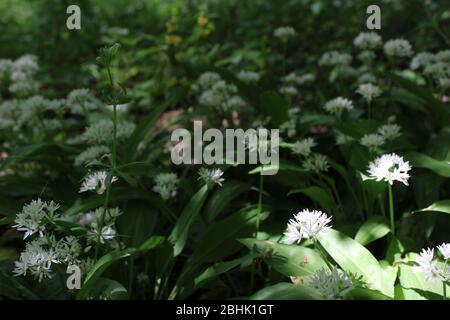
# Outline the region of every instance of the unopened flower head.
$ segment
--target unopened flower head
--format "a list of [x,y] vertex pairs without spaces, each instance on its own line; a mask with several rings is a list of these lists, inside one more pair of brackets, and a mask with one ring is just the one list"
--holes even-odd
[[380,88],[377,86],[370,83],[365,83],[367,84],[361,84],[358,88],[356,92],[363,96],[364,99],[368,102],[370,102],[375,98],[379,97],[382,93]]
[[412,47],[408,40],[404,39],[393,39],[395,40],[390,40],[385,43],[384,48],[384,52],[387,56],[394,57],[408,57],[412,55],[413,53]]
[[445,260],[450,259],[450,243],[444,243],[439,246],[438,245],[438,249],[441,254]]
[[381,46],[382,44],[382,40],[381,36],[374,32],[361,32],[354,40],[354,45],[360,49],[366,50],[368,49],[372,50],[377,48]]
[[311,151],[311,148],[317,145],[317,144],[314,139],[314,138],[309,137],[307,138],[306,138],[296,142],[292,147],[292,153],[297,155],[301,155],[306,157],[310,155]]
[[398,181],[404,183],[402,184],[408,185],[409,174],[407,173],[412,169],[408,161],[404,161],[403,157],[401,157],[394,153],[386,154],[379,157],[369,164],[368,174],[377,181],[383,181],[388,182],[391,186],[394,181]]
[[[108,175],[106,171],[99,171],[90,174],[84,178],[82,185],[79,192],[95,191],[99,194],[103,194],[106,189],[107,179],[107,175]],[[111,179],[111,183],[115,182],[119,179],[118,178],[114,176]]]
[[401,135],[401,127],[396,124],[387,124],[378,128],[377,133],[381,136],[387,141],[396,139],[397,138]]
[[329,167],[328,159],[325,155],[314,153],[316,154],[313,154],[309,157],[303,162],[303,168],[307,171],[315,173],[319,173],[328,171]]
[[286,41],[289,40],[287,39],[296,35],[296,32],[293,27],[287,26],[284,27],[280,27],[274,30],[274,36],[282,40],[282,41]]
[[329,101],[324,105],[324,109],[328,112],[337,116],[340,116],[344,110],[351,111],[353,108],[353,104],[350,100],[340,97],[334,99]]
[[223,179],[222,176],[224,173],[222,170],[218,169],[213,169],[201,168],[198,173],[199,175],[199,180],[203,180],[208,186],[212,186],[215,184],[219,184],[217,185],[222,186],[222,182],[224,181],[224,177]]
[[322,298],[328,300],[333,300],[342,299],[355,287],[350,277],[343,271],[334,266],[330,271],[322,269],[318,271],[310,278],[308,282],[309,286],[317,290],[320,294]]
[[302,239],[306,239],[315,238],[319,233],[327,230],[330,228],[329,224],[331,221],[331,217],[328,217],[327,214],[317,210],[311,210],[305,209],[295,214],[293,219],[290,219],[287,226],[287,230],[284,234],[284,243],[289,244],[300,243]]
[[161,173],[156,176],[155,181],[156,185],[153,187],[153,191],[159,193],[161,197],[163,200],[167,200],[171,197],[175,195],[177,190],[176,185],[178,184],[179,180],[176,174],[174,173]]
[[361,139],[360,141],[361,145],[365,146],[366,147],[370,149],[368,150],[374,151],[378,150],[378,148],[384,145],[385,141],[384,137],[378,134],[365,134]]

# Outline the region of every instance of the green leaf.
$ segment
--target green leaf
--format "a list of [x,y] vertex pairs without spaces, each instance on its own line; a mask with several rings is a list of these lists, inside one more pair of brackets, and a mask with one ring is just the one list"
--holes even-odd
[[288,108],[287,104],[284,100],[278,93],[269,91],[261,94],[259,100],[259,104],[266,114],[270,116],[274,125],[279,126],[288,120]]
[[317,237],[320,243],[328,253],[339,265],[345,271],[354,273],[363,277],[364,280],[375,289],[390,297],[394,297],[394,285],[395,277],[393,280],[390,273],[382,268],[375,257],[364,247],[359,243],[340,232],[332,229],[328,230],[328,231],[320,233]]
[[366,288],[361,287],[357,287],[350,292],[350,293],[352,297],[356,300],[391,300],[393,299],[377,291]]
[[96,299],[119,300],[128,300],[128,293],[124,286],[117,281],[105,278],[100,278],[96,283],[95,288],[94,286],[88,296]]
[[282,274],[288,277],[293,276],[306,276],[314,274],[317,271],[321,269],[328,269],[326,263],[320,255],[314,250],[298,245],[289,245],[277,243],[271,241],[267,241],[251,239],[241,239],[240,241],[251,250],[257,253],[263,258],[266,263]]
[[300,193],[305,195],[311,199],[324,209],[324,210],[328,212],[332,212],[335,206],[333,198],[327,191],[320,187],[314,186],[313,186],[301,189],[297,189],[291,190],[288,194],[288,196],[294,194]]
[[152,236],[145,241],[139,246],[138,251],[146,251],[159,247],[164,243],[165,239],[163,236]]
[[314,290],[310,288],[300,285],[296,285],[289,283],[278,283],[278,284],[264,288],[252,295],[249,299],[252,300],[320,300],[321,298],[319,294]]
[[383,237],[390,232],[390,228],[388,223],[386,219],[382,217],[378,216],[374,216],[364,223],[359,229],[355,237],[356,242],[357,240],[361,245],[366,245],[374,241]]
[[405,154],[405,159],[409,161],[413,167],[416,167],[428,169],[439,175],[443,177],[450,178],[450,164],[447,162],[449,161],[437,160],[426,155],[421,153],[412,152],[408,152],[410,153]]
[[248,184],[237,181],[226,181],[221,188],[217,189],[217,190],[211,197],[211,198],[206,205],[204,210],[205,214],[205,218],[208,223],[212,222],[230,203],[240,195],[245,192],[246,192],[251,188]]
[[189,231],[191,226],[198,216],[201,209],[205,201],[208,194],[208,188],[206,184],[193,196],[191,200],[185,208],[178,219],[170,235],[169,240],[174,246],[174,256],[178,256],[182,251],[186,243],[188,237]]
[[131,256],[135,251],[127,249],[129,250],[117,251],[113,251],[101,257],[87,275],[81,288],[77,296],[78,299],[86,299],[89,295],[92,288],[94,288],[94,285],[106,269],[113,263],[124,258]]
[[250,171],[249,174],[254,174],[262,172],[266,172],[275,171],[275,172],[280,171],[293,171],[305,173],[308,172],[300,166],[294,163],[284,160],[280,160],[278,165],[266,165],[260,166]]
[[445,213],[450,214],[450,200],[440,200],[442,201],[438,201],[425,208],[419,210],[413,211],[416,212],[421,212],[432,211]]

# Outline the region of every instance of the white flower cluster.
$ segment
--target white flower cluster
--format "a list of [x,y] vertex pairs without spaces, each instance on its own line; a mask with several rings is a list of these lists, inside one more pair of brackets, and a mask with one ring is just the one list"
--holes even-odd
[[311,153],[311,148],[317,145],[316,140],[315,142],[314,138],[309,137],[304,139],[303,139],[293,144],[292,149],[292,153],[298,155],[305,156],[303,157],[308,157]]
[[328,300],[335,300],[344,299],[345,296],[354,289],[354,285],[350,277],[343,271],[339,269],[334,265],[330,271],[323,269],[318,271],[313,275],[309,279],[308,285],[318,291],[322,298]]
[[360,49],[367,50],[373,50],[381,46],[382,44],[382,40],[381,36],[374,32],[361,32],[354,40],[354,45]]
[[392,57],[408,57],[412,55],[413,53],[412,47],[408,40],[404,39],[394,39],[386,42],[384,46],[384,52],[387,56]]
[[422,69],[427,67],[435,62],[435,55],[431,53],[427,52],[423,52],[415,55],[411,61],[410,66],[412,70]]
[[245,101],[237,93],[237,88],[235,85],[229,84],[221,78],[219,74],[212,72],[206,72],[201,75],[193,86],[193,89],[200,93],[199,98],[199,103],[204,106],[208,107],[217,108],[222,111],[228,112],[232,110],[240,109],[246,105]]
[[101,145],[97,146],[91,146],[89,147],[81,153],[75,158],[74,162],[76,166],[82,166],[87,164],[95,160],[99,160],[100,159],[104,156],[110,153],[110,151],[109,147]]
[[[113,123],[109,120],[103,119],[86,128],[85,132],[82,135],[82,139],[92,144],[99,144],[110,143],[112,139],[113,135]],[[127,138],[131,135],[134,130],[136,126],[133,122],[123,120],[118,122],[117,127],[117,140],[123,140]]]
[[379,97],[382,93],[381,89],[377,86],[370,83],[365,83],[367,84],[361,84],[356,91],[358,93],[368,102],[370,103],[373,99]]
[[349,54],[345,53],[341,53],[337,51],[328,51],[330,52],[325,52],[321,57],[319,61],[319,65],[322,66],[345,66],[349,65],[352,61],[352,56]]
[[331,221],[331,217],[328,217],[327,214],[317,210],[311,210],[305,209],[295,214],[293,219],[290,219],[287,226],[287,230],[284,234],[284,238],[283,242],[287,244],[300,243],[302,239],[306,239],[315,238],[320,232],[324,232],[330,228],[329,224]]
[[295,29],[289,26],[283,26],[285,27],[280,27],[274,30],[274,36],[282,40],[283,41],[287,41],[290,37],[294,37],[296,34],[296,33]]
[[[95,191],[99,194],[103,194],[106,190],[107,178],[108,173],[105,171],[97,171],[86,176],[83,181],[81,187],[79,191],[79,193],[81,193],[89,191]],[[111,179],[111,183],[118,181],[117,177],[113,176]]]
[[328,161],[327,157],[325,155],[314,153],[303,161],[302,165],[305,170],[309,172],[315,173],[319,173],[328,171],[329,167],[330,167]]
[[293,107],[295,108],[290,108],[288,111],[288,120],[281,124],[280,127],[280,132],[282,133],[286,133],[286,135],[290,138],[296,135],[297,129],[298,113],[299,115],[300,109],[297,107]]
[[414,268],[416,271],[424,273],[424,277],[426,281],[430,281],[434,283],[441,282],[445,282],[450,280],[450,274],[449,269],[447,265],[447,261],[450,257],[450,244],[444,243],[437,247],[444,261],[443,266],[438,264],[438,260],[435,260],[434,248],[423,249],[419,256],[416,260],[416,264]]
[[383,146],[385,144],[385,140],[383,136],[375,133],[376,134],[366,134],[362,137],[360,141],[361,145],[362,145],[368,148],[371,152],[375,152],[377,151],[379,147]]
[[[117,235],[115,228],[115,222],[118,217],[124,213],[118,208],[109,208],[105,210],[103,207],[95,209],[97,210],[89,212],[84,214],[79,218],[78,223],[83,226],[90,228],[87,235],[88,240],[93,243],[99,243],[104,244],[109,241],[115,239]],[[100,222],[103,215],[103,223],[100,227]]]
[[393,140],[397,138],[401,135],[401,127],[396,124],[392,123],[390,124],[382,125],[382,126],[378,128],[377,132],[384,140],[388,141]]
[[297,85],[299,86],[313,82],[316,78],[314,74],[310,73],[306,73],[300,76],[295,73],[296,72],[292,72],[287,75],[283,77],[281,79],[284,84],[293,85]]
[[97,110],[99,108],[99,104],[97,100],[90,94],[89,89],[73,89],[67,97],[67,103],[70,109],[73,114],[82,114],[86,115],[89,112]]
[[407,173],[412,169],[408,161],[404,161],[403,157],[401,157],[394,153],[386,154],[379,157],[369,164],[368,173],[370,177],[376,179],[376,181],[383,181],[388,182],[391,186],[394,181],[398,181],[404,183],[402,184],[408,185],[409,174]]
[[224,173],[222,170],[218,169],[214,169],[200,168],[199,173],[198,171],[199,176],[198,180],[202,180],[205,183],[210,187],[211,187],[215,184],[217,184],[222,187],[222,182],[225,180],[222,177]]
[[255,83],[259,81],[261,77],[260,73],[249,71],[242,70],[238,73],[237,78],[247,83]]
[[29,96],[37,91],[38,87],[38,83],[32,78],[39,69],[36,56],[27,54],[18,58],[18,59],[14,61],[6,59],[0,59],[0,81],[9,84],[8,90],[18,96],[23,97]]
[[24,239],[38,232],[40,237],[43,237],[46,225],[53,223],[53,220],[58,216],[57,211],[59,209],[59,205],[53,202],[54,201],[46,202],[42,201],[41,199],[37,199],[24,206],[21,212],[16,215],[14,227],[19,231],[24,232]]
[[288,85],[289,86],[284,86],[280,88],[279,92],[284,95],[289,96],[295,96],[299,94],[299,91],[294,86]]
[[174,173],[161,173],[156,176],[155,181],[156,185],[153,187],[153,191],[159,193],[161,197],[163,200],[167,200],[170,198],[175,196],[177,189],[176,187],[179,181],[178,176]]
[[357,57],[361,62],[367,64],[371,64],[374,60],[376,56],[374,52],[369,50],[365,50],[361,52],[360,52]]
[[343,111],[345,110],[349,111],[353,110],[353,104],[350,100],[340,97],[334,99],[329,101],[325,104],[323,108],[328,112],[337,116],[340,117]]

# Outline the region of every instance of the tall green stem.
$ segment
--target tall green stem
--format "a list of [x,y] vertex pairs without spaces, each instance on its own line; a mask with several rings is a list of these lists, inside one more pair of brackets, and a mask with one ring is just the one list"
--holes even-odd
[[262,205],[263,187],[263,182],[264,182],[262,173],[260,173],[259,186],[259,187],[258,208],[256,222],[256,231],[255,238],[257,238],[260,226],[260,218],[262,211]]
[[394,215],[393,196],[392,187],[389,183],[388,185],[389,201],[390,223],[390,225],[392,234],[395,235],[395,230]]
[[368,120],[372,119],[371,118],[371,101],[370,100],[366,103],[368,103]]

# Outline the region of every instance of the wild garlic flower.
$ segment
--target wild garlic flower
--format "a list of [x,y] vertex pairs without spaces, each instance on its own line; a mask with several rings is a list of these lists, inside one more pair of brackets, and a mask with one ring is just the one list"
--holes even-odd
[[358,54],[357,59],[366,64],[371,64],[374,60],[376,57],[375,53],[374,52],[369,50],[365,50]]
[[317,144],[314,139],[314,138],[309,137],[304,139],[303,139],[293,144],[292,149],[292,153],[298,155],[305,156],[305,157],[309,156],[311,152],[311,148],[317,145]]
[[348,135],[340,133],[337,133],[336,136],[336,144],[338,145],[342,145],[350,143],[354,141],[355,139],[352,137]]
[[430,281],[434,283],[446,281],[448,277],[445,271],[439,268],[436,261],[434,261],[434,249],[427,248],[429,249],[423,249],[419,256],[416,260],[416,265],[414,266],[414,270],[425,274],[424,276],[426,281]]
[[393,140],[397,138],[401,135],[401,127],[396,124],[387,124],[378,128],[377,133],[381,136],[386,140],[388,141]]
[[315,238],[319,233],[327,230],[330,228],[329,224],[331,221],[331,217],[328,217],[327,214],[317,210],[311,210],[305,209],[294,215],[293,219],[290,219],[287,226],[287,230],[284,234],[284,238],[283,242],[287,244],[300,243],[302,239],[306,239]]
[[380,88],[377,86],[370,83],[366,83],[368,84],[361,84],[356,91],[358,93],[368,102],[370,103],[373,99],[379,97],[382,93]]
[[295,136],[296,132],[297,120],[294,118],[290,118],[289,120],[285,122],[280,125],[280,132],[285,133],[288,137],[292,137]]
[[218,169],[214,169],[200,168],[199,173],[198,171],[199,176],[198,180],[202,180],[210,187],[214,185],[215,184],[219,184],[217,185],[222,186],[222,182],[225,180],[222,177],[224,173],[222,170]]
[[329,81],[332,83],[340,79],[349,79],[353,78],[358,75],[358,70],[350,66],[346,65],[338,65],[331,70],[329,77]]
[[174,173],[161,173],[156,176],[155,181],[156,185],[153,187],[153,191],[159,193],[161,197],[163,200],[167,200],[172,197],[176,194],[177,189],[176,185],[178,184],[179,180],[176,174]]
[[408,161],[404,161],[403,157],[401,157],[394,153],[386,154],[379,157],[369,164],[368,172],[369,176],[373,178],[377,181],[383,181],[388,182],[391,186],[394,181],[399,181],[408,186],[408,180],[410,176],[408,173],[411,169]]
[[280,93],[285,95],[288,96],[295,96],[299,94],[299,92],[295,87],[291,86],[284,86],[279,89]]
[[194,87],[196,90],[203,89],[203,90],[212,88],[213,85],[220,80],[221,80],[221,76],[217,73],[213,72],[206,72],[202,74],[201,74],[199,78],[198,78]]
[[74,161],[76,167],[77,166],[82,166],[87,164],[92,161],[101,159],[104,156],[110,153],[110,149],[106,146],[91,146],[77,156]]
[[[99,194],[103,194],[104,193],[106,189],[107,177],[108,173],[105,171],[100,171],[89,174],[85,177],[81,186],[79,193],[81,193],[89,191],[95,191]],[[113,176],[111,180],[111,184],[119,180],[117,177]]]
[[332,66],[345,65],[349,65],[353,59],[351,55],[346,53],[341,53],[337,51],[328,51],[330,52],[325,52],[321,57],[319,61],[319,65],[322,66]]
[[450,50],[448,49],[444,50],[443,50],[436,53],[435,57],[437,61],[446,63],[450,63]]
[[449,78],[450,76],[450,63],[438,62],[436,62],[425,67],[423,73],[427,76],[431,77],[436,80],[438,80],[442,78]]
[[365,146],[366,147],[372,152],[377,151],[379,147],[383,146],[385,144],[385,140],[384,137],[378,134],[365,134],[361,139],[360,141],[361,145]]
[[67,98],[67,102],[70,109],[73,114],[85,114],[88,112],[96,110],[98,106],[93,97],[90,93],[89,89],[73,89],[69,94]]
[[366,50],[370,49],[371,50],[375,49],[381,46],[382,44],[382,39],[380,35],[374,32],[361,32],[354,40],[354,45],[360,49]]
[[450,259],[450,243],[442,243],[438,248],[439,251],[445,260]]
[[287,38],[293,37],[297,34],[296,33],[295,29],[289,26],[284,26],[286,27],[280,27],[274,30],[274,36],[282,40],[282,41],[286,41],[289,39]]
[[93,242],[99,242],[100,244],[104,244],[107,242],[115,239],[117,235],[116,231],[112,225],[103,226],[100,231],[99,225],[98,227],[97,224],[93,224],[90,231],[88,233],[88,238]]
[[321,154],[312,154],[311,156],[306,159],[303,163],[303,167],[306,171],[316,173],[324,172],[328,171],[329,167],[329,164],[326,156]]
[[413,53],[412,47],[408,40],[404,39],[393,39],[395,40],[390,40],[385,43],[384,48],[384,52],[387,56],[392,57],[408,57],[412,55]]
[[238,73],[237,78],[247,83],[255,83],[259,81],[261,77],[260,73],[249,71],[242,70]]
[[364,84],[371,83],[373,84],[377,82],[377,78],[372,74],[368,73],[365,73],[358,77],[357,82],[359,84]]
[[[112,121],[103,119],[93,124],[86,128],[85,132],[82,134],[82,138],[86,141],[92,144],[100,144],[109,143],[112,141],[113,133],[113,125]],[[131,122],[123,120],[117,124],[117,139],[122,140],[127,138],[131,135],[135,128],[135,124]]]
[[450,77],[446,77],[448,78],[440,78],[438,81],[439,88],[440,87],[444,89],[449,89],[450,87]]
[[340,97],[334,99],[329,101],[325,104],[323,108],[328,112],[337,116],[338,116],[339,118],[344,110],[351,111],[353,108],[353,104],[350,100]]
[[55,212],[59,209],[59,205],[52,201],[48,202],[45,202],[40,199],[32,201],[24,206],[21,212],[17,214],[15,220],[15,224],[12,226],[19,231],[24,232],[24,239],[36,233],[39,233],[40,237],[43,237],[43,233],[46,229],[46,225],[53,222],[53,220],[59,215]]
[[413,59],[411,60],[410,67],[412,70],[416,70],[422,68],[424,68],[434,63],[435,61],[435,55],[431,53],[427,52],[423,52],[415,55]]
[[354,289],[354,285],[350,277],[343,271],[339,269],[334,265],[330,271],[323,269],[318,271],[313,275],[309,278],[308,285],[318,291],[322,298],[328,300],[334,300],[343,299],[348,293]]

